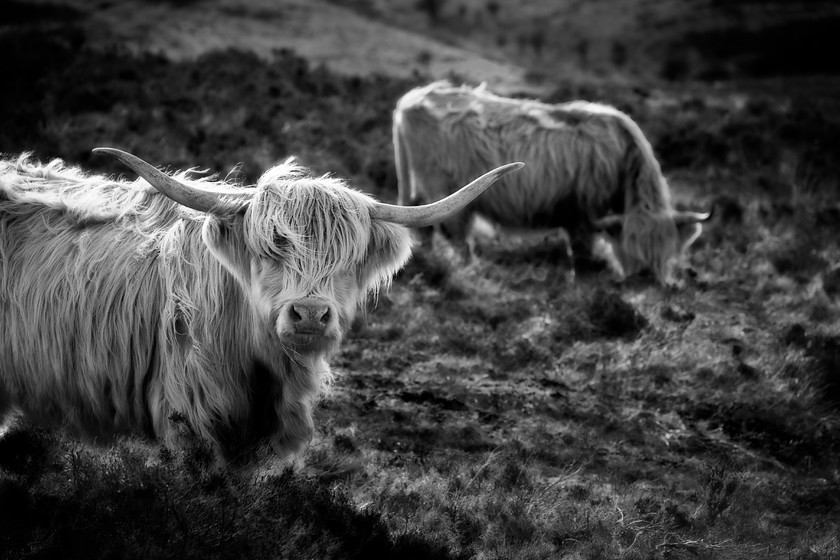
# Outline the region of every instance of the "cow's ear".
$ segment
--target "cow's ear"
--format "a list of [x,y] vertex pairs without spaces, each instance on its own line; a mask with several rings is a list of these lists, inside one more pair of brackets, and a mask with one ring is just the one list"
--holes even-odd
[[230,218],[221,218],[214,216],[209,216],[205,221],[202,231],[202,238],[212,254],[229,273],[246,288],[251,284],[251,260],[243,237],[242,217],[238,215]]
[[408,229],[403,226],[377,220],[372,220],[371,225],[371,234],[364,260],[359,270],[359,284],[364,289],[377,289],[382,286],[387,286],[393,277],[404,265],[411,255],[412,239]]

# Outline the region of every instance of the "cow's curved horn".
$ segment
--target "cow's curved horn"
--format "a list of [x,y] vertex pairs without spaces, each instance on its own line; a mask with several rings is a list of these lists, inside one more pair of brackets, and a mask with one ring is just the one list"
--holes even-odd
[[387,204],[378,202],[371,211],[371,218],[415,228],[430,226],[445,221],[460,211],[502,176],[512,171],[517,170],[525,165],[521,162],[514,162],[499,167],[481,176],[447,197],[433,203],[420,206],[403,206]]
[[597,230],[604,230],[616,226],[623,224],[624,216],[620,214],[612,214],[596,219],[592,219],[592,226]]
[[679,211],[674,213],[673,218],[677,225],[689,224],[703,222],[709,220],[713,214],[714,206],[710,211],[706,212]]
[[103,153],[113,156],[148,182],[162,194],[180,204],[196,210],[221,215],[228,215],[242,209],[244,203],[251,199],[252,193],[242,192],[201,189],[181,183],[147,162],[129,153],[118,149],[105,147],[98,147],[91,150],[96,153]]

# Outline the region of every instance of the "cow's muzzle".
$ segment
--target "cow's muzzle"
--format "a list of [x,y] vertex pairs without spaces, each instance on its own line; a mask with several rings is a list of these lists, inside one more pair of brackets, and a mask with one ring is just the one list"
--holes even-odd
[[313,298],[305,298],[289,305],[288,312],[290,323],[295,334],[316,335],[324,335],[332,320],[333,313],[328,304]]
[[335,308],[321,298],[307,297],[287,304],[280,314],[277,323],[278,332],[284,341],[294,347],[296,351],[303,353],[325,351],[334,346],[340,338],[338,317]]

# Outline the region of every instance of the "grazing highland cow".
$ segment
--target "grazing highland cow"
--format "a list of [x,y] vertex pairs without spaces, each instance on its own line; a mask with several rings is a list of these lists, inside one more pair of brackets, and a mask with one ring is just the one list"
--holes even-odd
[[409,227],[424,227],[449,218],[500,176],[522,164],[511,164],[487,174],[440,203],[414,209],[382,204],[330,177],[312,177],[291,160],[266,172],[254,188],[235,187],[221,182],[191,179],[186,172],[173,177],[123,151],[102,147],[144,178],[131,182],[90,175],[57,160],[42,166],[26,155],[0,163],[0,424],[17,410],[36,424],[65,426],[74,433],[102,441],[124,433],[139,433],[177,447],[179,430],[168,421],[177,412],[195,434],[211,442],[222,460],[248,461],[267,442],[283,457],[301,450],[313,435],[312,406],[330,375],[327,361],[366,296],[387,284],[411,254]]
[[[636,123],[625,114],[609,106],[579,101],[555,105],[497,96],[483,88],[456,87],[441,81],[410,91],[398,101],[394,114],[393,138],[399,186],[399,204],[412,205],[440,199],[453,191],[458,182],[480,170],[511,159],[526,162],[527,169],[504,180],[508,187],[487,192],[471,204],[471,210],[505,228],[565,228],[591,244],[594,232],[603,229],[611,250],[606,255],[620,278],[649,267],[662,284],[671,284],[674,262],[700,234],[702,223],[710,214],[675,211],[671,204],[668,186],[650,145]],[[461,241],[469,235],[470,213],[466,212],[441,225],[447,234]]]

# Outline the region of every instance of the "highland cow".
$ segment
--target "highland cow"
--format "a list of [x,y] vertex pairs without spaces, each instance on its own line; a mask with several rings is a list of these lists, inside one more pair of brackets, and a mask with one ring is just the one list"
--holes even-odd
[[484,88],[456,87],[442,80],[410,91],[399,100],[394,111],[393,133],[400,205],[416,205],[439,199],[454,191],[459,181],[504,160],[525,161],[527,169],[503,179],[506,187],[489,191],[472,203],[469,210],[440,225],[453,240],[467,241],[473,212],[502,228],[564,228],[591,249],[596,234],[608,242],[605,257],[620,278],[648,268],[662,284],[672,284],[674,264],[701,233],[701,222],[709,218],[709,213],[677,211],[672,207],[669,190],[651,146],[636,123],[624,113],[607,105],[578,101],[561,104],[547,104],[538,101],[500,97]]
[[[452,216],[499,177],[522,164],[512,164],[490,172],[441,202],[413,209],[381,203],[331,177],[314,177],[292,160],[266,171],[254,187],[236,186],[184,172],[172,176],[127,153],[102,147],[143,178],[130,181],[88,174],[57,159],[43,166],[27,155],[0,161],[0,425],[17,411],[34,424],[66,427],[70,432],[104,443],[121,434],[141,434],[177,449],[185,429],[212,444],[221,461],[247,461],[269,444],[282,458],[300,451],[313,436],[312,408],[331,376],[327,362],[366,296],[387,285],[411,254],[410,227],[425,227]],[[169,421],[173,414],[183,419],[182,426]]]

